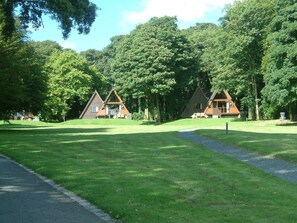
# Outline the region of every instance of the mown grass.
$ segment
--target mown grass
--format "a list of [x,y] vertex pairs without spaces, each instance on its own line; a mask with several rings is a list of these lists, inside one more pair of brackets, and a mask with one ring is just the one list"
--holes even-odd
[[[218,135],[223,135],[225,120],[181,120],[156,126],[123,120],[75,120],[59,124],[54,124],[27,122],[15,122],[11,125],[0,125],[0,153],[7,155],[46,176],[96,205],[124,222],[255,222],[293,222],[297,221],[296,205],[297,201],[297,186],[265,173],[229,157],[214,153],[198,145],[177,137],[176,130],[192,128],[200,128],[199,132],[214,138]],[[233,122],[229,124],[230,133],[227,137],[237,136],[236,132],[252,132],[259,123]],[[277,127],[273,124],[261,124],[263,130],[270,132]],[[288,130],[273,130],[281,133],[285,132],[294,135],[294,128],[284,127]],[[220,140],[227,140],[224,135]]]
[[199,134],[220,141],[224,142],[226,144],[233,145],[243,149],[273,158],[278,158],[293,162],[297,164],[297,124],[279,125],[279,121],[270,121],[248,122],[230,122],[230,120],[228,124],[229,128],[229,134],[225,134],[225,126],[223,125],[219,128],[202,128],[196,131]]

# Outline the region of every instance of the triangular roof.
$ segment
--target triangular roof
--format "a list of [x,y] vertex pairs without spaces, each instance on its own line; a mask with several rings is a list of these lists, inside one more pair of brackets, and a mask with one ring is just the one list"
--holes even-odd
[[106,116],[106,106],[109,105],[117,105],[121,106],[121,110],[120,110],[119,114],[126,115],[130,114],[130,113],[123,102],[119,95],[117,93],[115,89],[112,89],[109,93],[100,109],[97,113],[97,116]]
[[219,96],[218,92],[219,94],[218,90],[215,90],[209,100],[209,102],[215,100],[215,99],[224,100],[232,100],[232,98],[227,91],[228,90],[222,90],[221,94]]
[[[209,100],[207,106],[204,111],[204,114],[209,115],[225,114],[226,115],[239,115],[240,113],[240,112],[233,101],[232,102],[232,98],[230,95],[227,90],[223,90],[220,92],[217,90],[215,90]],[[219,108],[213,106],[213,104],[214,102],[219,103],[217,102],[222,102],[229,103],[228,108],[230,109],[223,112],[219,110]],[[227,106],[226,107],[227,109]]]
[[186,106],[184,110],[181,115],[182,118],[187,118],[191,117],[194,113],[203,113],[204,110],[207,105],[208,100],[202,89],[198,86],[197,87],[189,102]]
[[[96,113],[92,112],[92,110],[91,106],[97,106],[99,111],[99,109],[103,104],[104,103],[101,97],[97,91],[95,90],[84,109],[79,118],[81,119],[84,118],[94,118],[96,117]],[[93,113],[95,114],[90,114]]]

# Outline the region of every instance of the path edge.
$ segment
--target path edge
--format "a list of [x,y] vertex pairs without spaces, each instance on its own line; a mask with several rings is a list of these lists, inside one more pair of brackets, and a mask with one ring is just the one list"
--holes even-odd
[[40,179],[42,181],[46,183],[50,186],[63,194],[70,199],[74,201],[87,210],[99,217],[103,222],[108,223],[119,223],[119,221],[118,220],[114,220],[111,216],[102,210],[98,208],[79,196],[57,184],[52,180],[46,177],[19,163],[7,156],[0,153],[0,157],[1,157],[8,160],[28,172],[34,175]]

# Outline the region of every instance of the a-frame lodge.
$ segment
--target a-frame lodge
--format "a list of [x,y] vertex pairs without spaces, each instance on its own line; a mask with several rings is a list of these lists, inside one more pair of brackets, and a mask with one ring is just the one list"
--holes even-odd
[[212,118],[219,117],[238,117],[240,114],[240,112],[236,106],[228,92],[225,90],[221,91],[223,92],[218,92],[218,90],[214,91],[208,102],[207,106],[204,111],[205,118],[206,117],[214,117]]
[[130,113],[126,107],[122,100],[114,89],[112,89],[101,107],[97,113],[96,116],[98,118],[129,118],[127,117],[131,114]]

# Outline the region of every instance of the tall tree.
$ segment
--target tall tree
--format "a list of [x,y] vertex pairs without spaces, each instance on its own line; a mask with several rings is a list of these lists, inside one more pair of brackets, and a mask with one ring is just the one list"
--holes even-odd
[[[6,119],[13,112],[18,112],[24,110],[36,113],[42,105],[45,96],[46,88],[46,76],[41,73],[41,68],[39,61],[33,48],[26,43],[24,33],[20,31],[14,33],[12,37],[8,40],[0,34],[0,92],[1,97],[0,98],[0,119]],[[0,22],[0,33],[2,25]]]
[[161,18],[152,18],[149,22],[139,26],[121,41],[117,48],[115,59],[113,65],[113,69],[115,85],[120,93],[127,95],[131,95],[134,99],[138,99],[140,107],[141,101],[146,101],[150,111],[156,115],[157,122],[164,118],[161,111],[165,109],[165,104],[166,98],[180,83],[179,87],[186,85],[188,78],[190,75],[189,68],[192,64],[189,45],[186,39],[178,29],[176,23],[176,18],[172,17],[163,17]]
[[116,49],[118,45],[124,37],[125,36],[121,35],[119,36],[115,36],[111,38],[111,41],[109,45],[105,47],[102,51],[91,49],[82,52],[79,54],[86,58],[90,65],[94,67],[97,71],[103,75],[105,80],[106,80],[106,89],[100,89],[100,94],[104,95],[105,94],[110,91],[111,88],[113,88],[115,82],[112,73],[112,66],[116,53]]
[[291,120],[297,120],[297,24],[297,5],[296,1],[285,1],[277,1],[277,14],[270,24],[270,32],[267,41],[267,50],[263,64],[264,71],[265,73],[264,80],[266,84],[262,92],[266,102],[266,106],[271,108],[275,107],[286,108],[289,113]]
[[246,0],[244,1],[237,1],[232,5],[228,5],[226,14],[222,19],[222,29],[219,33],[215,41],[217,48],[210,46],[210,52],[208,57],[212,62],[212,73],[213,77],[212,81],[213,87],[221,89],[230,86],[235,86],[236,94],[241,97],[244,104],[248,105],[251,117],[254,119],[259,119],[259,95],[260,91],[263,87],[263,75],[261,71],[261,65],[264,52],[264,41],[267,35],[267,27],[274,15],[274,8],[275,4],[274,0]]
[[[210,23],[197,23],[196,25],[187,29],[183,30],[183,32],[186,36],[190,42],[193,55],[195,59],[195,70],[194,74],[199,86],[203,89],[204,92],[210,92],[211,87],[211,83],[210,76],[211,71],[209,68],[207,59],[206,61],[203,61],[203,55],[207,49],[212,44],[208,44],[212,41],[213,35],[213,30],[217,29],[218,28],[216,24]],[[194,91],[196,89],[193,89],[193,93]]]
[[72,28],[76,28],[80,34],[82,33],[86,34],[89,33],[91,25],[95,21],[97,6],[88,0],[46,0],[48,1],[40,0],[35,1],[29,0],[0,0],[0,10],[3,14],[2,20],[4,24],[3,28],[2,33],[5,37],[10,37],[15,29],[15,17],[19,18],[21,23],[24,28],[27,28],[30,23],[33,25],[33,28],[39,28],[42,24],[42,16],[47,14],[51,16],[51,18],[55,20],[59,23],[62,30],[63,37],[67,38]]
[[47,120],[65,120],[67,115],[75,101],[78,100],[82,104],[87,100],[89,95],[92,90],[92,76],[94,76],[95,71],[89,67],[89,65],[85,59],[74,52],[75,51],[68,50],[64,51],[57,51],[52,54],[47,62],[45,66],[45,71],[48,75],[48,93],[47,98],[43,112],[43,118]]

